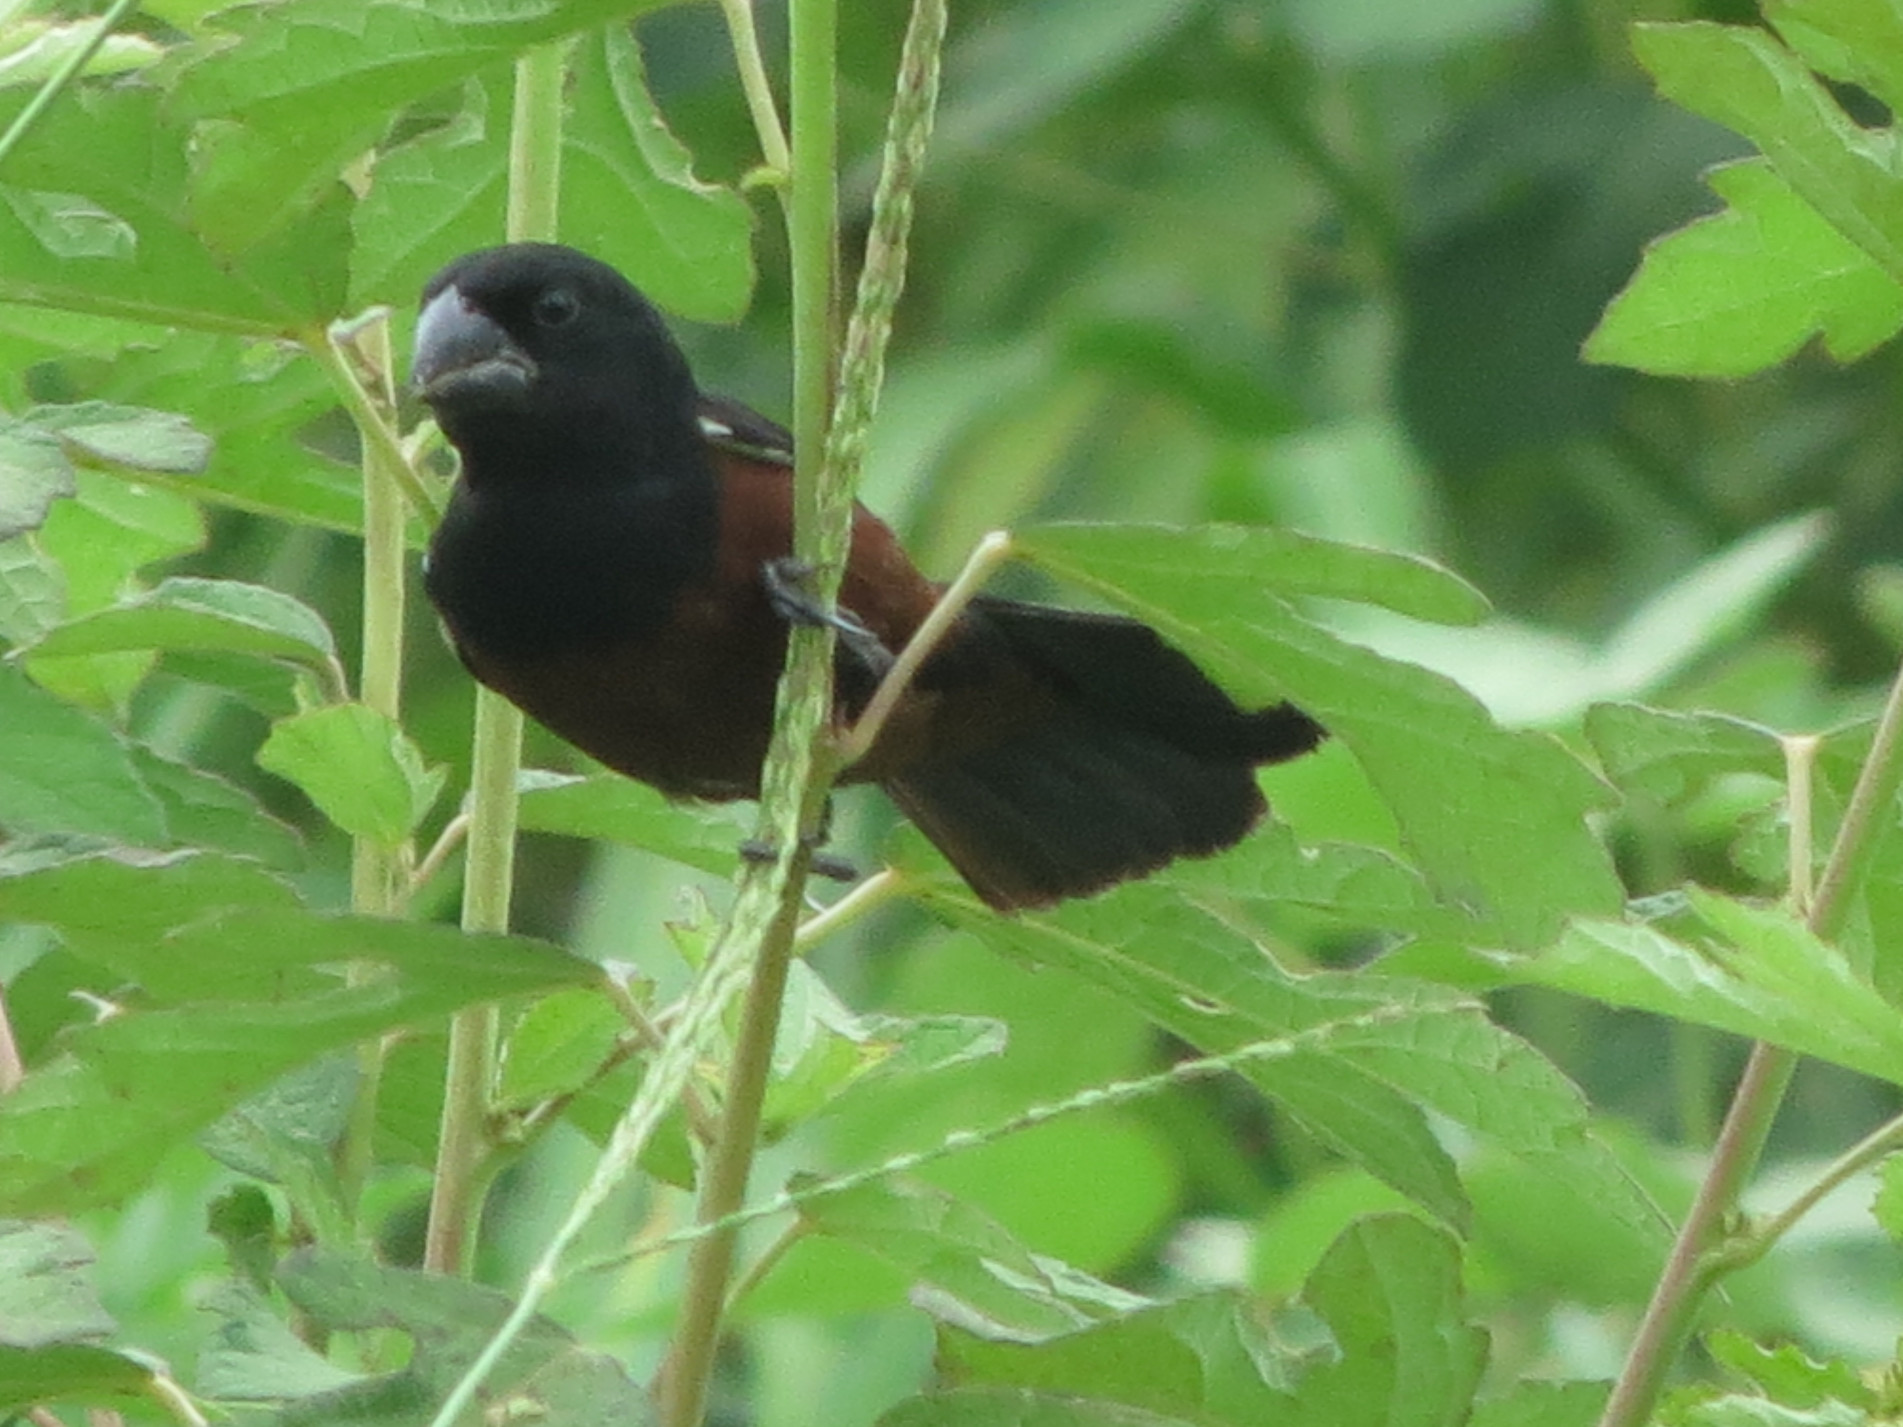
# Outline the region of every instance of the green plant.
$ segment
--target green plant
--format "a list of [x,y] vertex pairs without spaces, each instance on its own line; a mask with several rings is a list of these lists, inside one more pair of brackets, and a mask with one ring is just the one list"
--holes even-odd
[[[1389,26],[1310,4],[1269,26],[1246,7],[1119,0],[980,7],[953,59],[937,155],[957,224],[920,219],[921,327],[955,304],[988,322],[904,353],[866,450],[935,82],[937,9],[917,5],[878,201],[864,199],[898,23],[791,0],[787,135],[745,0],[720,7],[739,78],[680,88],[672,115],[732,187],[701,182],[651,96],[629,21],[655,4],[293,0],[229,10],[117,4],[97,20],[4,19],[0,104],[0,680],[0,1027],[0,1412],[112,1406],[134,1421],[540,1421],[1409,1423],[1880,1422],[1897,1407],[1776,1264],[1826,1194],[1885,1162],[1875,1223],[1895,1236],[1894,1124],[1832,1114],[1822,1162],[1755,1220],[1738,1214],[1799,1056],[1903,1084],[1894,900],[1898,704],[1835,688],[1779,640],[1772,610],[1841,537],[1801,488],[1708,498],[1655,413],[1749,444],[1755,417],[1654,385],[1538,467],[1546,509],[1519,510],[1528,450],[1417,414],[1412,441],[1471,470],[1478,501],[1422,475],[1395,412],[1440,380],[1403,354],[1385,391],[1392,303],[1419,325],[1459,264],[1418,232],[1380,136],[1415,102],[1456,113],[1464,52],[1509,47],[1531,6],[1456,6]],[[765,253],[754,331],[789,328],[804,551],[831,570],[857,467],[941,569],[1001,522],[1020,569],[1153,622],[1247,703],[1293,698],[1334,735],[1317,759],[1266,775],[1280,820],[1225,856],[1034,917],[993,916],[904,829],[864,884],[808,917],[802,853],[825,787],[823,633],[798,638],[759,833],[782,858],[747,867],[721,916],[744,825],[599,773],[518,769],[519,718],[485,697],[465,770],[461,681],[409,606],[406,568],[440,500],[442,455],[401,400],[400,331],[424,275],[499,234],[558,236],[612,260],[683,318],[737,318]],[[1713,174],[1727,210],[1661,240],[1592,337],[1592,359],[1672,375],[1740,377],[1821,338],[1835,359],[1871,355],[1903,321],[1891,139],[1841,107],[1903,95],[1893,17],[1874,0],[1769,4],[1769,30],[1701,23],[1640,27],[1637,53],[1671,100],[1736,128],[1763,152]],[[622,878],[529,843],[517,919],[562,941],[507,935],[519,829],[658,853]],[[1659,1141],[1707,1142],[1702,1101],[1729,1081],[1712,1030],[1757,1042],[1697,1184]],[[840,135],[862,294],[835,355],[836,145]],[[1895,604],[1884,565],[1863,571],[1864,624],[1828,624],[1849,668]],[[1656,592],[1596,644],[1526,625],[1606,623],[1593,592],[1649,583]],[[1446,549],[1514,598],[1517,627],[1440,565],[1357,542]],[[1563,1332],[1583,1312],[1622,1348],[1618,1384]],[[1701,1310],[1718,1317],[1695,1380],[1658,1404]],[[1620,1079],[1592,1063],[1599,1044],[1636,1044],[1673,1068]],[[1138,135],[1105,183],[1081,161],[1119,119]],[[1232,164],[1233,134],[1272,135],[1289,173]],[[1619,535],[1617,557],[1572,550],[1582,504]],[[1508,728],[1446,669],[1545,724]],[[1275,335],[1276,363],[1225,336],[1244,319]],[[1514,509],[1512,541],[1478,539],[1488,501]],[[1800,391],[1777,405],[1793,430],[1828,424]],[[656,41],[686,72],[707,27]],[[1410,65],[1422,89],[1363,83],[1383,65]],[[1027,507],[1128,523],[1021,523]],[[1329,250],[1320,213],[1347,214],[1350,236]],[[1629,1009],[1671,1028],[1633,1042]],[[1632,1110],[1633,1081],[1676,1114]],[[1215,297],[1173,290],[1193,267]]]

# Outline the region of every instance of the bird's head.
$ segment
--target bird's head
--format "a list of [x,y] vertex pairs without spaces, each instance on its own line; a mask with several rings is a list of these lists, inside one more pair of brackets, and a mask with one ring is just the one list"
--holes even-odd
[[683,356],[653,306],[614,268],[563,245],[524,243],[475,251],[454,261],[432,278],[423,290],[412,368],[413,385],[466,460],[528,443],[568,447],[583,439],[645,447],[694,430],[695,385]]

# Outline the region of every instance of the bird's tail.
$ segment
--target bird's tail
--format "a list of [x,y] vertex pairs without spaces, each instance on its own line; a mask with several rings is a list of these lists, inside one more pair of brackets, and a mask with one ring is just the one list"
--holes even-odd
[[884,784],[888,793],[988,904],[1003,910],[1041,906],[1156,870],[1178,856],[1209,855],[1238,841],[1267,811],[1253,769],[1308,753],[1326,736],[1318,724],[1287,703],[1252,712],[1239,708],[1188,659],[1145,625],[1125,619],[986,598],[975,603],[970,618],[1051,696],[1040,715],[980,748],[913,764]]

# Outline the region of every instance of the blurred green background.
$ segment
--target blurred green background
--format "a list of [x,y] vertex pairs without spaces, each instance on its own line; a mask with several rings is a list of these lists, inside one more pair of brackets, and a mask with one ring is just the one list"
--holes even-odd
[[[1664,381],[1583,364],[1578,347],[1651,238],[1715,207],[1699,171],[1746,149],[1738,138],[1657,101],[1626,53],[1634,18],[1752,19],[1749,5],[1520,0],[961,0],[955,7],[941,116],[864,497],[942,578],[986,529],[1054,518],[1270,523],[1427,554],[1464,574],[1497,604],[1497,620],[1459,638],[1383,625],[1367,637],[1461,677],[1507,718],[1572,734],[1588,701],[1609,696],[1721,709],[1792,730],[1823,728],[1868,706],[1903,642],[1903,439],[1893,350],[1845,371],[1808,352],[1774,373],[1727,385]],[[1072,1120],[944,1161],[928,1175],[989,1209],[1034,1247],[1144,1290],[1243,1280],[1286,1292],[1352,1214],[1394,1205],[1392,1192],[1345,1170],[1240,1086],[1215,1083]],[[1125,1009],[1053,972],[1030,973],[899,910],[822,949],[816,965],[854,1008],[987,1014],[1009,1023],[1010,1050],[902,1091],[866,1091],[798,1129],[761,1171],[857,1165],[1101,1081],[1153,1071],[1178,1052]],[[886,1272],[834,1249],[800,1247],[748,1297],[741,1344],[722,1376],[730,1418],[773,1427],[852,1427],[916,1386],[929,1365],[930,1329]],[[1496,1338],[1496,1373],[1609,1374],[1654,1274],[1564,1192],[1469,1165],[1479,1218],[1470,1282]],[[1680,1205],[1742,1049],[1714,1035],[1521,991],[1498,1009],[1580,1082],[1641,1178]],[[1885,1356],[1900,1327],[1895,1255],[1859,1214],[1869,1187],[1854,1186],[1771,1263],[1738,1280],[1727,1313],[1740,1323],[1853,1355]],[[680,868],[629,852],[528,838],[518,922],[677,986],[686,974],[662,920],[699,915]],[[705,180],[735,183],[757,159],[717,11],[702,4],[659,11],[638,26],[655,95]],[[705,384],[786,416],[787,302],[778,214],[756,195],[760,289],[743,326],[679,329]],[[228,512],[195,570],[273,582],[354,627],[355,544]],[[1637,894],[1694,878],[1746,888],[1728,856],[1747,798],[1677,810],[1629,808],[1610,831]],[[848,255],[863,225],[904,7],[843,6]],[[198,1244],[196,1164],[105,1246],[116,1311],[160,1337],[184,1321],[162,1264],[133,1275],[133,1243]],[[1895,1107],[1891,1093],[1845,1073],[1806,1068],[1780,1126],[1773,1172],[1841,1148]],[[512,1281],[582,1170],[580,1137],[559,1136],[505,1181],[486,1272]],[[571,1284],[562,1311],[640,1365],[658,1347],[678,1264]],[[138,717],[190,730],[194,758],[257,785],[258,716],[156,679]],[[1271,775],[1271,795],[1304,837],[1392,838],[1345,771],[1327,756]],[[471,687],[417,608],[410,725],[436,760],[463,762]],[[1822,541],[1758,561],[1753,579],[1681,582],[1779,521],[1820,509],[1832,517]],[[1323,939],[1291,915],[1285,952],[1295,966],[1361,961],[1383,947]],[[872,794],[842,799],[841,843],[868,858],[892,822]],[[571,767],[573,754],[536,733],[530,762]],[[340,843],[320,865],[341,891],[347,862]],[[785,31],[780,5],[759,14],[770,48]],[[286,815],[311,823],[281,784],[271,794]]]

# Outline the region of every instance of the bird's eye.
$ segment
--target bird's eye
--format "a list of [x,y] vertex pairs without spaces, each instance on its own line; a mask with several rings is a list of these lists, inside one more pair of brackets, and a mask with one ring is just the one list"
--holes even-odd
[[532,317],[538,325],[545,328],[557,328],[567,325],[580,314],[580,301],[573,292],[565,288],[553,288],[537,297],[532,308]]

